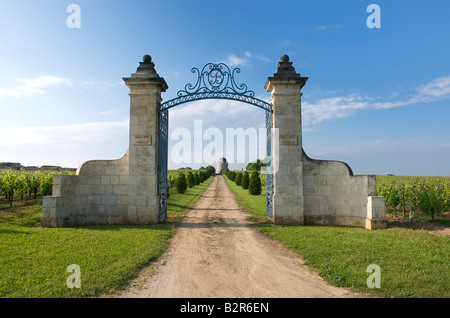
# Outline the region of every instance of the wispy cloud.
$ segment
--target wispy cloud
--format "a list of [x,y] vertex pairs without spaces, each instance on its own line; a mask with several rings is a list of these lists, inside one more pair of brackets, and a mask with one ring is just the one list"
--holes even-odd
[[50,75],[46,75],[33,79],[22,79],[18,78],[14,80],[24,83],[26,87],[41,88],[46,88],[53,85],[64,84],[68,85],[72,85],[72,81],[71,81],[67,79],[54,76]]
[[[305,125],[316,124],[326,120],[330,120],[352,116],[359,111],[367,109],[386,109],[420,103],[426,103],[436,101],[441,99],[450,98],[450,76],[445,76],[436,79],[426,84],[420,86],[415,89],[416,93],[411,96],[407,96],[396,100],[383,100],[379,97],[362,96],[354,94],[321,99],[315,103],[311,103],[307,101],[302,102],[302,111],[303,121]],[[394,94],[394,96],[399,94]]]
[[248,59],[244,58],[241,58],[233,54],[229,55],[228,55],[225,61],[222,62],[226,64],[229,66],[248,66],[249,64],[249,63]]
[[0,88],[0,96],[12,96],[18,98],[20,98],[25,95],[39,94],[43,94],[46,92],[45,89],[51,86],[60,85],[73,85],[72,81],[67,79],[50,75],[45,75],[33,79],[29,79],[15,78],[14,80],[20,84],[11,88]]
[[315,30],[321,31],[331,29],[340,29],[344,26],[340,24],[336,24],[338,25],[322,25],[315,28]]
[[450,94],[450,76],[445,76],[436,79],[424,85],[418,87],[417,90],[419,94],[425,97],[432,98],[430,99],[445,97]]
[[76,167],[87,160],[96,159],[116,159],[121,157],[126,151],[128,147],[129,135],[129,120],[124,120],[115,122],[111,121],[107,122],[89,122],[65,125],[45,126],[30,126],[4,127],[0,126],[0,134],[2,137],[0,140],[0,161],[9,161],[20,162],[25,165],[59,165],[67,167]]
[[244,55],[251,59],[256,59],[262,61],[266,63],[269,63],[273,61],[269,58],[265,56],[261,55],[254,54],[248,51],[247,51],[243,53],[246,54]]
[[312,155],[321,157],[326,156],[345,156],[363,154],[376,154],[381,152],[402,151],[409,151],[412,149],[428,149],[440,147],[440,145],[427,139],[413,138],[407,139],[385,139],[367,140],[363,142],[349,142],[348,144],[333,146],[315,146],[313,145],[308,147],[308,153]]
[[108,140],[114,136],[126,134],[128,133],[129,120],[119,122],[91,122],[58,126],[34,126],[10,128],[0,128],[0,134],[5,137],[0,139],[0,146],[4,146],[30,144],[35,144],[44,145],[48,144],[63,145],[88,144]]
[[285,47],[292,46],[294,43],[293,42],[289,40],[286,40],[278,44],[278,47]]
[[257,54],[252,53],[249,51],[245,51],[243,57],[240,57],[234,54],[231,54],[227,56],[226,60],[222,61],[229,66],[251,66],[251,60],[256,60],[268,63],[272,62],[273,61],[269,58],[265,56]]

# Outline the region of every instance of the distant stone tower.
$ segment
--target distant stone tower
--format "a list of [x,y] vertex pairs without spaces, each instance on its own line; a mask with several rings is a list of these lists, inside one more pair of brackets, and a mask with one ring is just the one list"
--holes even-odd
[[227,168],[228,170],[228,164],[226,159],[225,158],[221,158],[218,160],[217,173],[218,174],[223,174],[223,173]]

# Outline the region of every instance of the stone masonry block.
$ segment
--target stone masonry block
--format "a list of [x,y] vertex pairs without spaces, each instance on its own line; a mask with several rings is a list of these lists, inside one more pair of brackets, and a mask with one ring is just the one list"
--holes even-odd
[[117,184],[113,186],[113,194],[116,195],[127,195],[128,193],[128,186],[126,185],[121,185]]
[[367,218],[370,219],[384,219],[385,217],[385,202],[384,197],[378,196],[368,196],[367,199]]
[[101,184],[103,185],[107,185],[111,184],[111,176],[109,175],[105,175],[101,176]]

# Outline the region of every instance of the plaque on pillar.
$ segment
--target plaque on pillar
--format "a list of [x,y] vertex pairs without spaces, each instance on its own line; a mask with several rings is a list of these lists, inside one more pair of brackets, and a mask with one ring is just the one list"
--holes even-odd
[[280,135],[279,138],[279,145],[282,146],[294,146],[298,145],[298,136],[296,135]]
[[152,143],[152,136],[150,135],[135,135],[133,145],[136,146],[150,146]]

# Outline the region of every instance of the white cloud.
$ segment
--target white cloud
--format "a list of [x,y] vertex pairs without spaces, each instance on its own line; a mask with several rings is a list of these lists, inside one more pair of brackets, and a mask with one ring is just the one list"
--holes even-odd
[[302,112],[303,122],[305,125],[318,123],[325,120],[329,120],[351,116],[355,111],[371,107],[370,103],[360,96],[354,95],[349,96],[328,98],[319,100],[317,103],[310,103],[306,101],[302,102]]
[[323,147],[309,146],[307,152],[313,156],[346,156],[362,154],[375,154],[383,152],[402,151],[411,151],[411,149],[419,150],[420,149],[427,149],[439,147],[440,145],[430,142],[430,140],[414,138],[410,138],[408,139],[392,139],[388,140],[384,139],[380,139],[361,142],[355,142],[344,145]]
[[293,44],[293,42],[289,40],[286,40],[278,44],[278,47],[283,47],[292,46]]
[[45,75],[32,79],[23,79],[19,78],[13,79],[17,82],[21,83],[23,85],[18,85],[11,88],[0,88],[0,96],[13,96],[17,98],[20,98],[25,95],[40,94],[45,94],[45,88],[56,85],[71,85],[74,83],[70,80],[50,75]]
[[[341,118],[348,117],[354,114],[358,111],[366,109],[386,109],[415,104],[423,102],[431,102],[450,97],[450,76],[444,76],[416,88],[417,94],[392,101],[388,100],[380,101],[381,97],[362,96],[355,94],[321,99],[317,102],[313,103],[306,101],[302,101],[302,113],[304,125],[315,124],[327,120],[331,120]],[[394,97],[399,94],[391,94]]]
[[253,106],[245,104],[241,102],[225,100],[201,100],[177,107],[170,110],[169,115],[169,127],[183,127],[190,128],[195,120],[201,120],[209,127],[223,127],[227,128],[234,127],[250,127],[264,124],[264,111]]
[[8,128],[0,127],[0,133],[2,137],[0,140],[0,161],[7,161],[20,162],[24,165],[43,165],[47,164],[68,167],[78,167],[82,163],[88,160],[113,159],[117,159],[123,156],[128,148],[129,138],[129,120],[115,122],[91,122],[75,124],[55,126],[20,126],[13,128]]
[[248,60],[244,58],[240,58],[233,54],[229,55],[228,55],[226,60],[222,63],[224,63],[229,66],[246,66],[250,63],[249,62]]
[[45,91],[39,88],[31,86],[17,86],[13,88],[15,89],[14,90],[20,94],[44,94],[45,92]]
[[64,84],[68,85],[72,85],[72,81],[62,78],[50,75],[46,75],[33,79],[18,79],[20,78],[14,79],[17,81],[26,84],[26,87],[37,88],[46,88],[53,85]]
[[0,97],[3,96],[12,96],[18,98],[20,98],[23,92],[22,92],[18,90],[12,89],[0,88]]
[[445,76],[438,78],[424,85],[418,86],[417,90],[421,95],[433,98],[439,98],[444,97],[448,95],[450,95],[450,76]]
[[48,145],[46,144],[61,145],[72,145],[80,143],[85,144],[100,142],[107,139],[109,140],[114,136],[128,134],[129,120],[119,122],[91,122],[61,126],[34,126],[24,127],[6,128],[0,129],[0,134],[3,136],[0,140],[0,147],[5,146],[31,144]]
[[248,58],[252,58],[257,59],[266,63],[269,63],[273,61],[269,58],[262,55],[256,55],[248,51],[244,52],[244,53]]
[[268,63],[272,62],[272,60],[266,56],[254,54],[248,51],[245,51],[244,54],[245,57],[238,57],[237,55],[233,54],[228,55],[226,60],[222,62],[224,63],[231,67],[232,66],[250,66],[250,60],[258,60],[263,62]]

